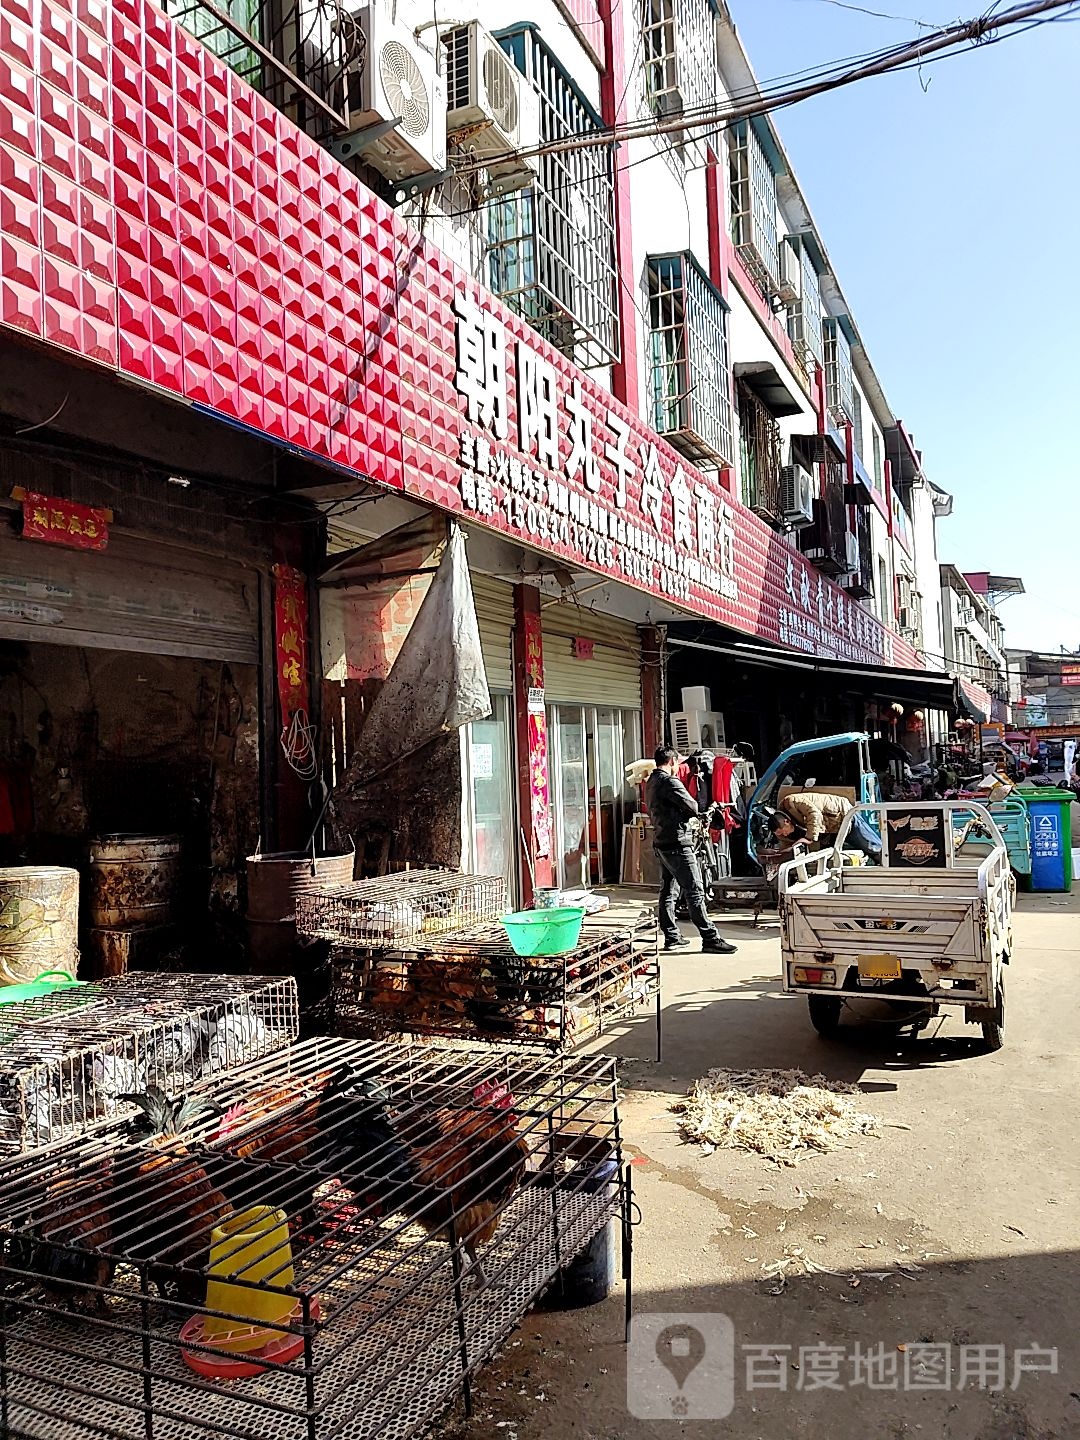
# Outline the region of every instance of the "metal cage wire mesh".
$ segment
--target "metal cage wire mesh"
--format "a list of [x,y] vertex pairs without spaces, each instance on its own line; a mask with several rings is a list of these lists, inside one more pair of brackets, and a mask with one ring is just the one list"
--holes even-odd
[[111,978],[0,1008],[0,1152],[20,1151],[55,1144],[135,1114],[135,1106],[121,1097],[156,1086],[173,1096],[200,1079],[255,1061],[294,1041],[299,1023],[296,983],[290,978],[146,973]]
[[376,946],[401,945],[427,937],[465,929],[495,919],[506,911],[506,890],[503,878],[462,874],[446,871],[422,870],[359,881],[347,885],[319,887],[297,897],[296,918],[298,933],[307,938]]
[[[216,1109],[167,1144],[118,1134],[0,1168],[0,1229],[5,1251],[0,1283],[0,1381],[6,1434],[60,1440],[91,1435],[127,1440],[192,1440],[207,1435],[242,1440],[404,1439],[420,1433],[511,1331],[535,1298],[585,1245],[625,1210],[614,1061],[604,1057],[558,1059],[485,1046],[384,1045],[319,1039],[198,1087]],[[195,1375],[188,1362],[231,1358],[200,1321],[210,1270],[206,1194],[216,1190],[235,1212],[269,1204],[292,1217],[291,1268],[257,1281],[233,1258],[230,1303],[220,1314],[241,1321],[245,1286],[283,1301],[269,1332],[293,1348],[249,1377],[224,1384]],[[196,1328],[185,1360],[177,1334],[190,1321]],[[63,1245],[69,1269],[48,1262],[51,1247]]]
[[578,945],[564,956],[524,958],[515,954],[500,926],[484,926],[413,951],[367,951],[351,947],[335,947],[331,954],[334,1026],[338,1034],[359,1036],[396,1031],[567,1048],[599,1035],[608,1019],[631,1012],[659,995],[660,981],[657,928],[652,914],[644,913],[638,918],[606,921],[603,915],[586,918]]

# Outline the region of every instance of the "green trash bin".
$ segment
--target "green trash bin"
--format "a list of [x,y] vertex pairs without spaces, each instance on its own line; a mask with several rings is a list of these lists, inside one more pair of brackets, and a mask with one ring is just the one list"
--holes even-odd
[[1074,797],[1072,791],[1051,787],[1025,787],[1015,792],[1028,807],[1031,821],[1031,861],[1030,890],[1041,892],[1064,892],[1072,889],[1072,857],[1071,808]]

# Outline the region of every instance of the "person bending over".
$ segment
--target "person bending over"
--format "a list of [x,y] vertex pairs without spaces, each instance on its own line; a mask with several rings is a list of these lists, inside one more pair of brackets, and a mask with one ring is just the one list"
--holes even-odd
[[680,893],[685,893],[691,917],[701,936],[703,954],[733,954],[737,948],[723,940],[709,919],[705,906],[702,877],[693,846],[689,822],[700,813],[698,804],[677,777],[678,751],[662,745],[655,753],[656,768],[646,784],[646,802],[654,831],[654,847],[662,872],[658,912],[666,950],[685,948],[691,943],[681,935],[676,921],[675,906]]
[[[782,807],[769,820],[770,829],[779,840],[794,844],[796,840],[803,839],[814,849],[822,849],[833,843],[845,819],[854,807],[845,797],[824,791],[804,790],[787,795],[782,802]],[[881,841],[862,815],[855,813],[846,843],[850,848],[860,850],[874,863],[881,863]]]

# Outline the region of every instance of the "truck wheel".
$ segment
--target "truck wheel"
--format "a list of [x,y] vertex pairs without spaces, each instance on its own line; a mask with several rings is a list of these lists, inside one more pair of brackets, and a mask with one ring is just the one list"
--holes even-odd
[[998,986],[996,995],[993,1018],[981,1021],[981,1026],[984,1043],[988,1052],[993,1053],[1003,1048],[1005,1037],[1005,1007],[1004,982]]
[[839,1028],[842,1003],[841,998],[824,995],[809,995],[808,1000],[809,1018],[816,1031],[824,1038],[832,1038]]

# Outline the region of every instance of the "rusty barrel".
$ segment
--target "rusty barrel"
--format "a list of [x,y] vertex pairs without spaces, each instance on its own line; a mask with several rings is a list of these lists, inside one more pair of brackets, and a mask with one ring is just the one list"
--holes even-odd
[[277,973],[288,968],[296,949],[295,907],[298,896],[320,886],[348,883],[353,879],[355,852],[318,856],[300,852],[283,852],[251,855],[247,859],[247,918],[249,945],[253,971],[257,973]]
[[168,924],[173,920],[180,873],[180,838],[174,835],[158,836],[127,834],[109,834],[92,839],[90,854],[90,920],[94,927],[107,930],[139,930]]
[[28,983],[53,970],[63,970],[74,976],[78,965],[79,875],[75,869],[42,866],[0,868],[0,984]]

